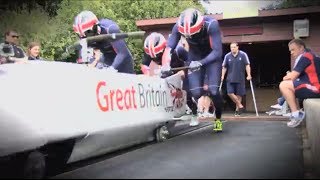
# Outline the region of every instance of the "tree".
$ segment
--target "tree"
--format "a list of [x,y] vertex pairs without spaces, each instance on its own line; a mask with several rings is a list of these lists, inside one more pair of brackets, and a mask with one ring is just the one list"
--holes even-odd
[[[43,6],[39,5],[37,8],[29,9],[25,7],[17,12],[7,11],[5,13],[5,17],[11,17],[9,18],[2,18],[0,20],[5,26],[0,26],[0,31],[2,34],[7,27],[12,27],[12,22],[14,22],[14,27],[24,35],[23,42],[24,48],[28,42],[36,38],[42,43],[42,57],[49,59],[61,59],[62,54],[67,46],[72,44],[78,39],[72,28],[74,17],[80,12],[84,10],[89,10],[95,13],[98,18],[108,18],[114,20],[120,27],[122,32],[126,32],[139,31],[135,24],[135,20],[155,18],[178,17],[181,12],[188,7],[195,7],[203,11],[203,7],[197,2],[193,0],[173,0],[169,1],[165,0],[150,0],[146,1],[126,0],[121,1],[117,0],[83,0],[79,1],[71,0],[62,0],[53,7],[61,7],[53,11],[57,13],[54,17],[47,11],[43,11]],[[143,47],[143,39],[134,39],[128,38],[126,40],[135,60],[135,70],[139,72]],[[75,56],[72,56],[68,61],[75,60]],[[47,0],[46,3],[53,0]]]
[[[200,9],[203,9],[201,5],[193,2],[192,0],[182,0],[163,1],[151,0],[147,1],[125,0],[126,1],[111,0],[107,1],[103,0],[88,1],[88,0],[77,1],[67,0],[63,0],[57,13],[58,15],[54,18],[59,27],[63,27],[60,34],[62,38],[56,43],[60,53],[62,46],[73,42],[77,39],[76,35],[72,31],[72,24],[75,16],[81,11],[85,9],[94,12],[98,18],[108,18],[114,20],[120,27],[123,33],[124,32],[140,31],[136,26],[135,21],[141,19],[161,18],[168,17],[178,17],[181,11],[188,7],[196,7]],[[126,40],[135,60],[135,70],[139,72],[143,47],[143,39],[134,39],[128,38]],[[65,34],[71,35],[66,38]]]
[[26,10],[30,12],[31,11],[38,8],[39,7],[43,10],[49,14],[49,16],[55,16],[60,4],[62,0],[30,0],[26,1],[16,0],[1,0],[2,2],[0,6],[0,10],[5,11],[16,11],[18,12]]
[[0,20],[1,24],[0,29],[1,34],[3,35],[5,31],[12,29],[16,30],[20,35],[21,33],[20,40],[20,45],[26,50],[29,42],[34,41],[42,42],[43,48],[43,52],[41,52],[47,56],[47,58],[51,58],[48,52],[53,50],[48,46],[52,41],[52,37],[55,37],[55,32],[57,31],[57,27],[52,24],[52,21],[46,12],[44,12],[40,7],[36,7],[30,12],[26,9],[22,9],[18,11],[20,12],[14,11],[6,11],[2,13],[2,16],[0,16]]

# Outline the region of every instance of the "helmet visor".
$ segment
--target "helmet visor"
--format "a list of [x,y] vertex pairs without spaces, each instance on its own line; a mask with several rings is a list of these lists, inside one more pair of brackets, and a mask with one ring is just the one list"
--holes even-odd
[[163,52],[162,52],[158,54],[153,58],[151,58],[153,62],[154,61],[156,64],[160,65],[161,64]]
[[93,29],[90,29],[84,32],[85,37],[89,37],[93,36],[98,35],[98,27],[97,26],[99,25],[95,24],[92,28]]
[[86,38],[87,37],[95,36],[97,34],[92,30],[88,30],[84,32]]

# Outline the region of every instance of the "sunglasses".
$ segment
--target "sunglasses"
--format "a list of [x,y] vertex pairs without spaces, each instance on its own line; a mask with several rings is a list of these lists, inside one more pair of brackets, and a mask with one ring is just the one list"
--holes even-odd
[[19,36],[17,35],[11,35],[12,38],[19,38]]

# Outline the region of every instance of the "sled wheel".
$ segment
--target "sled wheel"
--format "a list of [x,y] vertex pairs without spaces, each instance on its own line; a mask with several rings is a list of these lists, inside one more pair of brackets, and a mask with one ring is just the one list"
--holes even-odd
[[22,171],[23,178],[32,179],[42,179],[45,177],[46,167],[46,163],[44,155],[41,152],[37,151],[33,151],[28,154],[25,160],[25,162]]
[[158,129],[157,127],[156,134],[156,138],[157,142],[162,142],[168,139],[170,134],[167,127],[163,125],[164,126],[160,126]]

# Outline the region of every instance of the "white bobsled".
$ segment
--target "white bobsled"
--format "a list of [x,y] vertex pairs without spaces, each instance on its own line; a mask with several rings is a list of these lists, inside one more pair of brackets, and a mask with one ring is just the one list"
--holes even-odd
[[48,165],[52,167],[78,161],[140,143],[155,140],[155,138],[159,141],[166,139],[168,134],[167,126],[174,125],[174,117],[184,115],[186,108],[186,92],[181,90],[182,82],[179,76],[174,76],[164,79],[150,76],[119,73],[103,69],[90,68],[84,65],[60,62],[40,61],[31,61],[26,64],[5,64],[0,66],[0,84],[1,88],[0,99],[0,160],[0,168],[6,166],[4,161],[24,160],[24,164],[19,162],[25,176],[36,178],[44,176],[44,170]]

